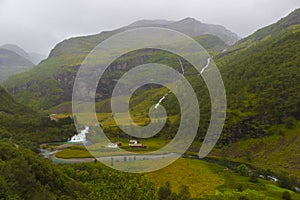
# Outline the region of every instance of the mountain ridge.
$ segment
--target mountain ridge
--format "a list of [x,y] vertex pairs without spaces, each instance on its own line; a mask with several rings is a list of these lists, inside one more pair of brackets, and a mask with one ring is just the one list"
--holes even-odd
[[0,47],[1,48],[6,49],[14,52],[19,55],[28,60],[36,65],[37,64],[42,60],[46,57],[45,56],[41,54],[33,52],[28,53],[22,48],[15,44],[5,44],[1,46]]
[[[57,44],[54,49],[52,49],[47,59],[43,61],[30,72],[21,74],[10,78],[5,84],[9,91],[16,98],[27,105],[33,105],[37,108],[41,108],[47,109],[52,106],[58,105],[64,101],[70,101],[72,86],[77,71],[81,63],[87,55],[96,45],[110,36],[122,31],[130,29],[130,27],[124,27],[116,30],[101,32],[102,33],[89,36],[84,36],[67,39]],[[203,32],[202,37],[198,38],[198,41],[203,42],[205,48],[212,51],[221,51],[229,46],[216,36],[209,36]],[[141,55],[141,58],[137,58],[136,60],[132,59],[124,63],[115,63],[114,70],[121,70],[119,66],[121,66],[122,70],[126,69],[150,58],[149,52],[146,56]],[[109,83],[109,79],[106,86],[110,88]],[[31,95],[32,95],[39,98],[32,98]],[[37,91],[36,88],[40,88]]]
[[0,48],[0,82],[2,82],[4,81],[11,76],[28,70],[32,68],[33,68],[34,64],[32,62],[16,53],[13,51],[2,48]]
[[[178,21],[158,20],[140,20],[129,25],[130,26],[138,27],[159,26],[172,29],[186,34],[190,36],[191,37],[208,34],[216,36],[222,39],[227,45],[231,45],[238,41],[240,38],[238,35],[225,28],[224,26],[219,25],[202,23],[194,18],[190,17],[185,18]],[[189,29],[188,31],[186,27],[187,25],[190,30]]]

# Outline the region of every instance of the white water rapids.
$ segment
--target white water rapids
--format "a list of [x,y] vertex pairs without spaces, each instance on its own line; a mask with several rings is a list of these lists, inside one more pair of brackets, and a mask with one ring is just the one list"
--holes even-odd
[[85,142],[87,139],[86,140],[86,135],[89,131],[89,127],[86,126],[85,129],[81,130],[82,131],[78,134],[73,136],[68,142],[73,143]]

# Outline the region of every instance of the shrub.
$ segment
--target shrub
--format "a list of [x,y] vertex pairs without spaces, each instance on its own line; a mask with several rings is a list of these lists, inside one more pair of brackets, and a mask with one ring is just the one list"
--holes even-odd
[[165,200],[169,198],[172,192],[171,191],[171,185],[169,181],[164,184],[166,185],[160,187],[158,191],[158,194],[159,200]]
[[238,166],[236,170],[237,172],[238,173],[243,176],[248,176],[248,167],[244,164],[242,164]]
[[282,194],[282,199],[287,200],[291,200],[292,198],[291,199],[291,195],[288,191],[284,191]]

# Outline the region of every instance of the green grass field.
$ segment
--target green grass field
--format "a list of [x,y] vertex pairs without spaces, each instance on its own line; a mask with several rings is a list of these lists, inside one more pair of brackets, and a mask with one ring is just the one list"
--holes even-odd
[[185,158],[181,158],[167,167],[162,169],[145,175],[154,182],[157,188],[163,185],[168,181],[170,182],[173,191],[178,192],[180,185],[184,185],[188,186],[192,197],[200,197],[204,199],[237,199],[237,200],[243,197],[253,200],[272,199],[276,199],[280,200],[283,192],[288,191],[291,195],[293,199],[300,199],[300,194],[297,194],[289,190],[283,189],[279,187],[275,183],[265,180],[259,179],[257,183],[253,183],[249,182],[249,177],[244,177],[225,167],[218,165],[198,160],[189,159]]
[[[288,172],[288,173],[297,177],[300,177],[300,155],[299,151],[300,141],[300,127],[298,124],[298,128],[290,129],[286,129],[282,124],[273,128],[275,133],[270,136],[256,139],[252,138],[238,141],[238,142],[233,144],[229,147],[223,149],[223,154],[225,154],[228,159],[240,162],[247,163],[261,169],[269,169],[278,173],[282,171]],[[221,150],[216,150],[212,153],[218,157],[222,157]]]
[[[278,187],[276,183],[260,179],[255,183],[249,182],[249,177],[242,176],[223,166],[195,159],[184,158],[180,158],[169,166],[157,171],[145,174],[145,176],[155,183],[156,187],[158,188],[163,185],[168,181],[171,183],[172,189],[174,192],[178,192],[181,185],[185,185],[189,187],[192,197],[200,197],[204,199],[238,199],[245,196],[249,199],[281,199],[281,196],[284,191],[288,191],[292,195],[292,199],[300,199],[300,195],[282,188]],[[56,154],[56,157],[65,159],[78,158],[87,158],[92,157],[88,151],[82,146],[72,146]],[[154,139],[147,144],[155,143]]]
[[[127,139],[115,138],[114,141],[118,141],[123,143],[121,148],[128,151],[135,152],[144,153],[156,151],[167,144],[167,141],[156,138],[147,139],[139,140],[141,144],[142,143],[148,147],[144,149],[135,149],[128,146],[128,144],[129,140]],[[89,158],[93,157],[87,150],[84,146],[77,145],[73,145],[75,146],[68,147],[57,153],[56,152],[56,157],[61,158],[67,159],[74,158]],[[91,150],[95,149],[93,150],[97,151],[99,146],[96,144],[89,146],[90,151]],[[105,149],[108,150],[108,149],[109,148]]]

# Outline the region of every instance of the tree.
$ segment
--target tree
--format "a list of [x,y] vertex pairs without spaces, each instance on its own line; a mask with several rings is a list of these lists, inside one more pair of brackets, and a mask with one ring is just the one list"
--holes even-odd
[[291,117],[290,117],[286,120],[285,124],[287,125],[285,125],[287,129],[292,129],[296,127],[297,121],[295,118]]
[[243,185],[241,184],[239,184],[237,188],[238,193],[239,192],[243,192]]
[[280,187],[288,189],[291,189],[291,180],[288,174],[284,172],[283,171],[280,175],[279,179],[279,183]]
[[178,196],[178,199],[181,200],[187,200],[191,199],[191,196],[188,186],[184,185],[182,185],[181,184],[180,189]]
[[171,189],[171,185],[169,181],[165,183],[165,185],[160,187],[158,191],[158,194],[159,200],[166,200],[169,196],[170,198],[171,192],[172,194]]
[[292,200],[291,195],[288,191],[284,191],[282,194],[282,199],[287,200]]
[[256,183],[258,182],[257,176],[253,175],[251,175],[249,179],[249,182]]
[[169,196],[167,200],[178,200],[178,195],[176,193],[172,192],[170,196]]
[[237,169],[236,169],[239,174],[243,176],[248,176],[248,169],[246,165],[244,164],[242,164],[238,166]]

